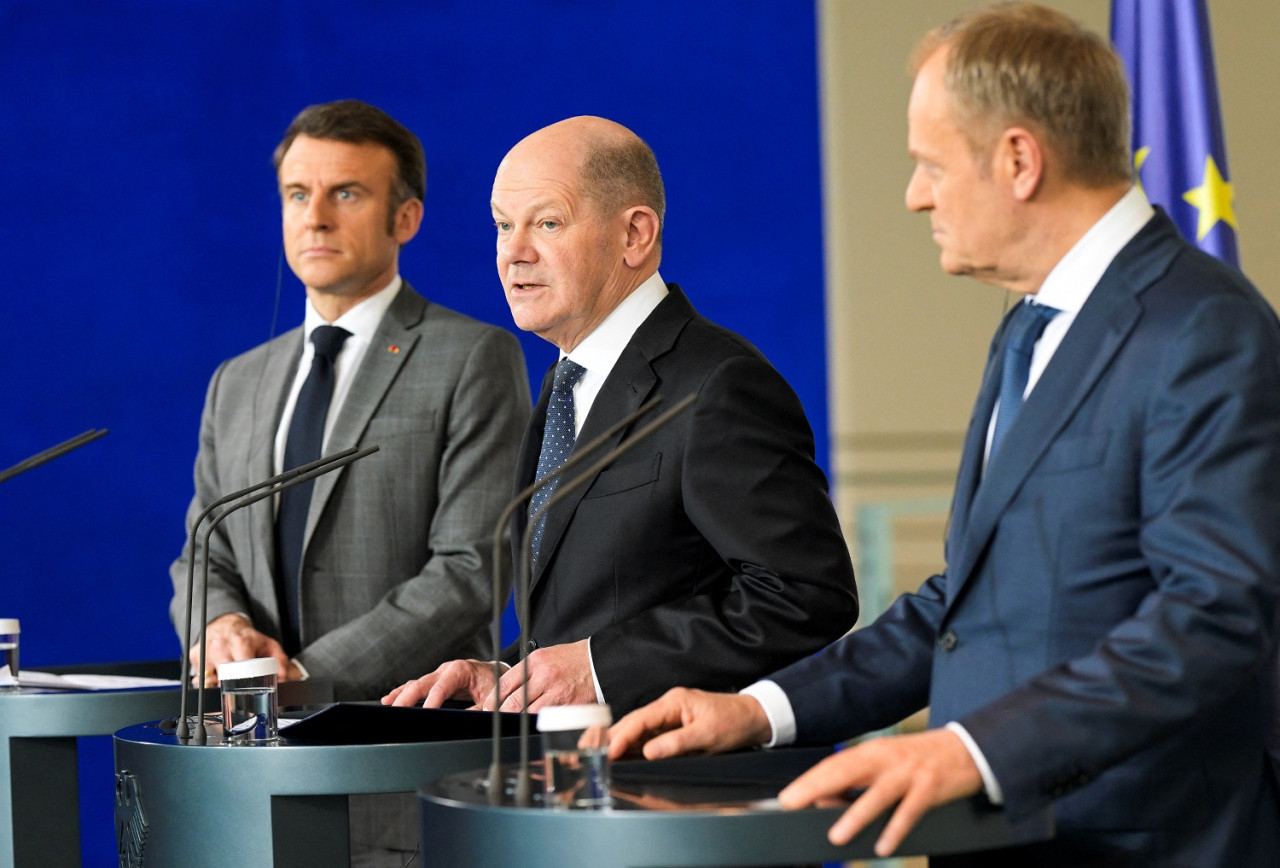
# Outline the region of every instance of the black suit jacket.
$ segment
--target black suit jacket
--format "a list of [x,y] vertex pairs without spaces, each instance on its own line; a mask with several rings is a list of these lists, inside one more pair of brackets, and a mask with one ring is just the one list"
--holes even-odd
[[[616,443],[691,392],[698,395],[694,405],[549,510],[538,564],[533,575],[529,635],[536,647],[591,638],[592,661],[605,699],[618,715],[656,698],[673,685],[732,690],[820,648],[850,629],[858,614],[852,567],[821,469],[815,465],[813,437],[797,396],[767,361],[749,342],[699,316],[677,286],[669,285],[670,292],[635,333],[599,392],[577,441],[584,445],[653,396],[664,397],[663,404],[614,437]],[[551,381],[549,372],[522,446],[517,473],[518,488],[530,484],[535,475]],[[518,550],[527,515],[515,517],[514,547]]]

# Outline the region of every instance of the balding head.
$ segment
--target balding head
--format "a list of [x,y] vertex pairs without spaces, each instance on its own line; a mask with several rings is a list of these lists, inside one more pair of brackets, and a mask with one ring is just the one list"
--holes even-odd
[[631,206],[642,205],[653,210],[659,221],[658,243],[661,244],[661,228],[665,218],[665,192],[662,177],[653,151],[640,137],[623,125],[601,117],[579,116],[561,121],[532,133],[514,147],[503,161],[504,166],[513,158],[522,159],[548,157],[566,159],[565,167],[576,171],[580,194],[595,205],[601,215],[613,215]]
[[664,193],[654,153],[633,132],[614,122],[598,117],[574,117],[544,128],[522,139],[502,160],[496,173],[491,204],[498,233],[498,268],[517,326],[536,333],[568,352],[598,325],[631,292],[658,269]]

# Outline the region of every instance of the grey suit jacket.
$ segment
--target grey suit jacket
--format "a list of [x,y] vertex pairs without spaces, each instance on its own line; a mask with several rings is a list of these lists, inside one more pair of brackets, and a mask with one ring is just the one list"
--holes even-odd
[[[300,581],[302,651],[296,657],[314,677],[333,678],[337,699],[371,699],[451,658],[485,655],[484,635],[491,616],[492,532],[508,496],[518,447],[530,407],[527,373],[515,336],[426,301],[406,284],[381,321],[329,438],[326,451],[377,444],[381,451],[316,480],[308,519]],[[222,364],[212,378],[204,407],[188,526],[213,499],[273,475],[274,438],[303,347],[301,327]],[[245,612],[261,632],[279,639],[281,616],[274,589],[274,497],[229,515],[211,537],[208,621],[227,613]],[[189,553],[186,549],[170,569],[175,589],[170,616],[181,638]]]

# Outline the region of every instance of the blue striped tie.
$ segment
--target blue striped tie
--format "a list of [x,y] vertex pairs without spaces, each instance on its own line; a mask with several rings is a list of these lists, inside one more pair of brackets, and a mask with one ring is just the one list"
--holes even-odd
[[1005,342],[998,414],[995,423],[989,455],[994,456],[1000,443],[1012,426],[1022,406],[1028,382],[1033,349],[1050,320],[1061,311],[1052,307],[1027,301],[1020,304],[1008,326],[1008,337]]

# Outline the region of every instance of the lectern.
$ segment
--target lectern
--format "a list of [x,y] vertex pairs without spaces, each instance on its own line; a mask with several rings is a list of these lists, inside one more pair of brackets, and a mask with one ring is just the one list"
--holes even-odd
[[[614,809],[603,811],[577,811],[489,804],[482,770],[446,776],[418,791],[424,845],[419,857],[423,868],[452,868],[475,865],[490,868],[557,868],[580,864],[609,868],[701,866],[770,866],[874,858],[873,844],[884,826],[884,817],[843,848],[830,845],[825,833],[845,807],[782,811],[773,797],[787,783],[831,751],[794,749],[648,762],[621,762],[613,766]],[[1053,831],[1048,813],[1031,823],[1012,826],[999,809],[977,798],[945,805],[927,814],[905,842],[900,855],[933,855],[987,849],[1048,839]]]
[[[0,868],[61,868],[81,865],[79,817],[78,736],[109,735],[125,725],[174,713],[178,703],[177,686],[125,690],[23,691],[0,693],[0,777],[5,783],[0,789]],[[159,678],[175,677],[178,667],[176,660],[156,662],[39,667],[46,671]]]
[[[347,800],[348,794],[413,792],[426,781],[467,768],[484,766],[490,758],[490,716],[479,712],[384,707],[357,703],[345,710],[354,727],[334,727],[321,738],[311,738],[319,728],[305,721],[294,726],[312,730],[304,744],[285,727],[280,746],[223,746],[220,726],[210,723],[208,745],[182,744],[172,732],[151,723],[126,727],[115,734],[117,782],[117,827],[123,863],[131,868],[169,868],[180,865],[273,865],[278,868],[323,868],[348,865],[349,846]],[[515,738],[503,738],[503,757],[516,758]],[[341,704],[316,716],[321,719],[345,708]]]

